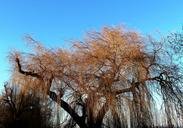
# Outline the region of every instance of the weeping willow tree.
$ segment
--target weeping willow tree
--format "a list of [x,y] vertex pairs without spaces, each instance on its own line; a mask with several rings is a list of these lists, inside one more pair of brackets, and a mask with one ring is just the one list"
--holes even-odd
[[173,56],[174,51],[168,48],[168,44],[155,41],[148,37],[142,37],[139,33],[116,27],[116,28],[105,27],[99,32],[90,32],[83,41],[74,41],[73,46],[71,50],[66,50],[61,48],[51,49],[45,47],[28,35],[26,38],[33,48],[33,53],[12,52],[10,58],[14,71],[13,69],[12,77],[14,82],[25,83],[37,90],[41,90],[41,94],[48,97],[55,102],[68,114],[64,116],[63,127],[97,128],[113,127],[117,128],[126,127],[136,128],[137,127],[150,127],[163,126],[167,127],[182,126],[182,120],[183,116],[182,109],[183,100],[182,85],[182,69]]

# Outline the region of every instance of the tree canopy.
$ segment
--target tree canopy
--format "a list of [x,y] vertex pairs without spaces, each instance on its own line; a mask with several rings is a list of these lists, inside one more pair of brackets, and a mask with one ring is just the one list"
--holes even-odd
[[[174,49],[170,49],[172,45],[168,40],[156,41],[149,37],[143,36],[137,32],[131,31],[121,28],[104,27],[100,32],[91,32],[87,34],[83,41],[73,41],[73,47],[70,49],[61,49],[63,48],[50,49],[45,47],[30,36],[26,37],[27,41],[32,45],[33,51],[32,53],[12,52],[10,55],[10,61],[13,66],[12,81],[17,84],[34,88],[38,94],[48,96],[59,105],[68,114],[70,118],[66,119],[64,126],[69,127],[91,128],[112,127],[118,128],[125,127],[145,127],[166,126],[170,127],[177,126],[182,126],[182,120],[183,116],[182,109],[183,102],[182,77],[182,68],[177,59],[180,54],[176,53]],[[161,107],[161,112],[156,108]]]

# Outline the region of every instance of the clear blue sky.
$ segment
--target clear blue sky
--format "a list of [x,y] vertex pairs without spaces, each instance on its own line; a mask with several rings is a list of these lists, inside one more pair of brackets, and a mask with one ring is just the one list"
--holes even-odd
[[110,26],[122,24],[127,26],[129,28],[134,29],[142,33],[147,34],[153,34],[158,30],[162,33],[166,33],[172,31],[180,30],[183,23],[183,0],[0,0],[0,68],[0,86],[2,86],[4,80],[8,80],[10,72],[10,68],[8,62],[7,56],[9,51],[13,49],[18,49],[26,51],[26,46],[23,40],[23,36],[27,34],[31,34],[34,38],[40,41],[44,44],[49,47],[67,47],[68,45],[67,41],[75,39],[82,39],[84,32],[91,30],[98,30],[102,27],[106,25]]

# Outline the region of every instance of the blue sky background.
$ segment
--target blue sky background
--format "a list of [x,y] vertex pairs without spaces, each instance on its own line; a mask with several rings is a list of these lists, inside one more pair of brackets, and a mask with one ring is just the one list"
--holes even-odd
[[0,0],[0,68],[0,89],[2,86],[4,81],[8,80],[11,72],[7,57],[9,52],[14,49],[18,49],[24,51],[29,50],[24,41],[23,37],[28,34],[32,35],[36,39],[40,41],[48,47],[68,47],[69,44],[68,41],[76,39],[82,39],[86,31],[94,30],[98,30],[104,26],[124,25],[131,29],[136,30],[144,34],[156,34],[156,31],[159,31],[163,34],[174,31],[181,30],[183,23],[183,0]]

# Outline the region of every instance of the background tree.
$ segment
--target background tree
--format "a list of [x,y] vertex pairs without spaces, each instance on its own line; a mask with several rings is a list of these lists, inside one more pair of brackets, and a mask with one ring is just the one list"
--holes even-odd
[[4,88],[4,92],[1,98],[0,103],[0,117],[1,115],[0,124],[1,124],[3,128],[34,128],[48,128],[52,126],[50,116],[51,118],[51,111],[48,106],[48,105],[45,104],[43,105],[44,100],[39,96],[29,89],[26,89],[26,90],[17,85],[5,84]]
[[[20,52],[15,52],[11,54],[10,59],[13,64],[15,69],[12,75],[15,80],[24,82],[30,84],[27,85],[42,90],[42,94],[46,96],[49,95],[50,98],[57,103],[68,113],[71,118],[69,120],[76,123],[69,123],[74,127],[77,125],[82,128],[121,127],[150,127],[162,125],[170,127],[177,126],[182,126],[182,123],[176,123],[182,119],[182,68],[175,62],[170,50],[163,43],[155,41],[150,38],[146,38],[135,32],[128,31],[123,28],[110,28],[104,27],[101,32],[90,32],[83,41],[77,41],[73,43],[73,50],[65,50],[60,48],[56,49],[49,49],[44,47],[38,42],[31,37],[27,37],[27,40],[32,44],[35,51],[29,54],[24,54]],[[164,111],[164,123],[162,124],[156,121],[160,119],[156,114],[156,108],[159,104],[156,99],[157,95],[162,102],[162,111]],[[21,77],[27,78],[23,80]],[[26,81],[28,79],[31,81]]]

